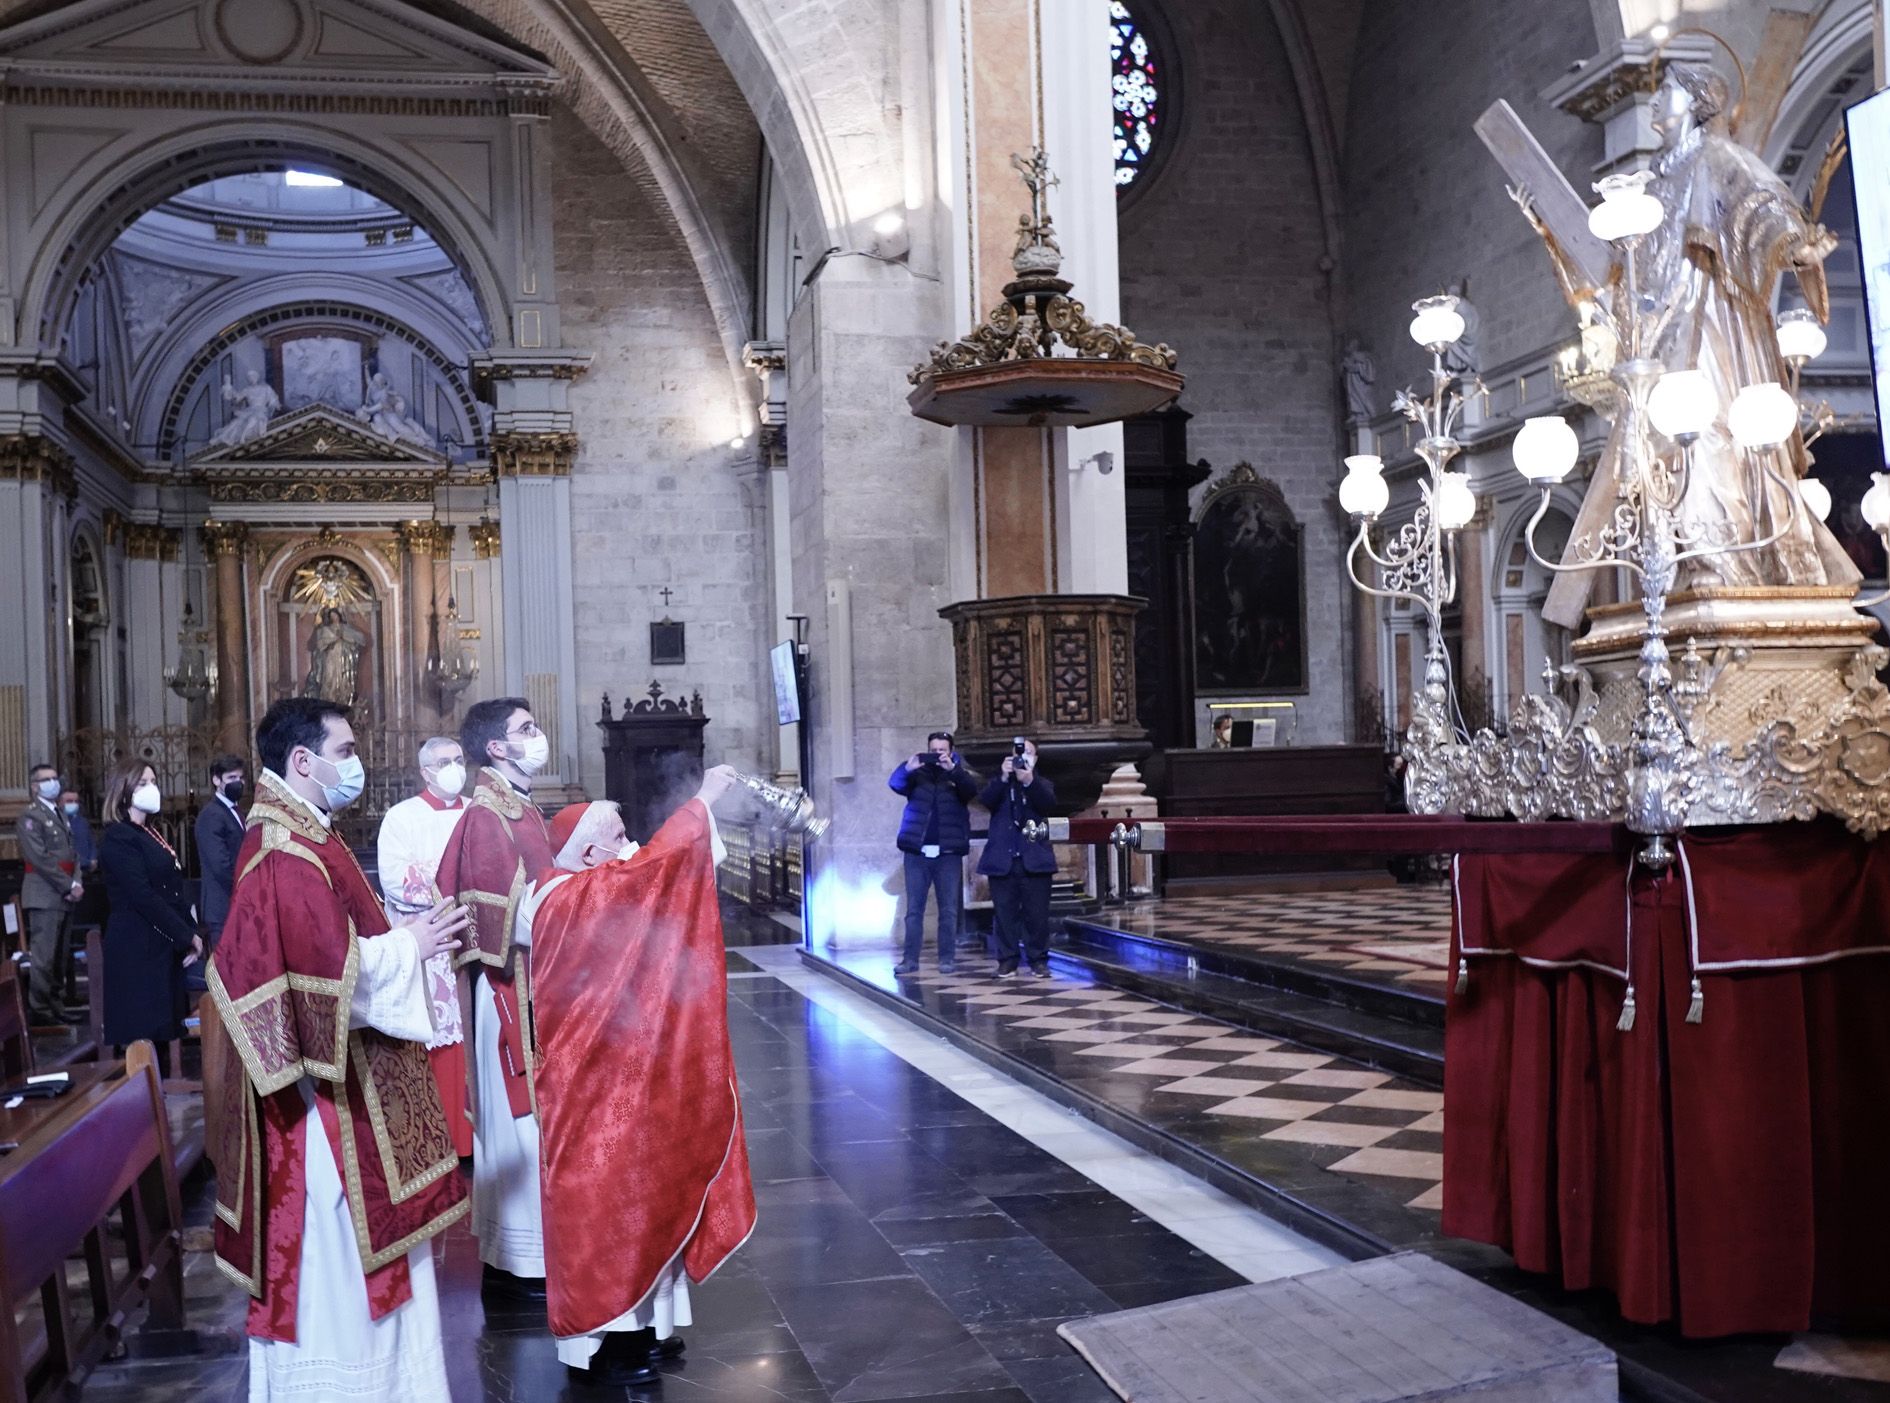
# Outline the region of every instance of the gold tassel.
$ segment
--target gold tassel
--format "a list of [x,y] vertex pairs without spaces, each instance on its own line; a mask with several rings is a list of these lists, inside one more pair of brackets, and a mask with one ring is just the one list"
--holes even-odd
[[1455,992],[1459,995],[1466,994],[1469,984],[1469,966],[1466,958],[1460,957],[1455,988]]
[[1623,1005],[1616,1031],[1629,1032],[1634,1028],[1636,1016],[1636,1002],[1634,988],[1631,982],[1627,987]]
[[1696,975],[1691,982],[1691,996],[1684,1022],[1697,1025],[1703,1022],[1703,991],[1700,979]]

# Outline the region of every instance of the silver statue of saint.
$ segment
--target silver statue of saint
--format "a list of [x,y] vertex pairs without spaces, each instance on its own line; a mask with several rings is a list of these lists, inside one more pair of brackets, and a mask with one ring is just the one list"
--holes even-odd
[[357,701],[360,661],[366,647],[366,635],[344,619],[339,609],[331,607],[323,611],[320,623],[311,635],[309,644],[310,666],[304,685],[304,694],[351,706]]
[[[1771,535],[1785,519],[1788,504],[1731,438],[1724,409],[1749,384],[1788,380],[1776,343],[1772,308],[1779,277],[1793,268],[1808,304],[1822,321],[1829,307],[1822,264],[1836,240],[1811,220],[1777,174],[1727,133],[1728,85],[1707,67],[1669,64],[1658,93],[1655,126],[1664,144],[1647,191],[1661,199],[1666,219],[1635,250],[1645,307],[1629,308],[1623,277],[1597,289],[1538,214],[1527,189],[1513,192],[1550,251],[1565,295],[1577,309],[1590,300],[1608,308],[1617,329],[1650,307],[1659,311],[1656,333],[1642,350],[1670,370],[1700,368],[1713,384],[1722,413],[1696,444],[1678,518],[1683,534],[1696,540],[1752,541]],[[1787,533],[1764,550],[1710,552],[1682,565],[1675,592],[1707,586],[1797,586],[1855,583],[1860,575],[1830,532],[1807,511],[1797,510]],[[1575,552],[1609,522],[1622,488],[1618,467],[1626,448],[1624,415],[1614,425],[1584,500],[1569,548]],[[1543,609],[1545,619],[1573,630],[1581,621],[1594,572],[1559,574]],[[1805,473],[1810,459],[1796,435],[1783,447],[1795,475]]]

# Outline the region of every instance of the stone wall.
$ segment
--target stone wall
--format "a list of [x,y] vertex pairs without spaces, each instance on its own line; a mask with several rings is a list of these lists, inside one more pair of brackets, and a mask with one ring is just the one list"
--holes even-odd
[[1602,157],[1602,130],[1542,103],[1539,92],[1576,62],[1591,58],[1599,47],[1589,6],[1569,2],[1528,6],[1527,23],[1508,0],[1458,0],[1447,6],[1385,6],[1358,30],[1343,142],[1345,335],[1358,337],[1377,362],[1376,409],[1386,410],[1396,389],[1414,382],[1424,370],[1422,354],[1407,335],[1411,302],[1464,279],[1481,319],[1479,362],[1487,370],[1572,336],[1575,321],[1556,288],[1542,245],[1505,194],[1505,175],[1472,129],[1477,117],[1497,99],[1507,99],[1586,200],[1591,169]]
[[1144,194],[1129,201],[1119,219],[1123,320],[1143,339],[1167,341],[1179,349],[1189,384],[1181,402],[1191,413],[1190,456],[1207,458],[1219,474],[1243,459],[1280,486],[1305,529],[1309,693],[1297,698],[1301,743],[1344,740],[1349,660],[1343,631],[1351,606],[1342,582],[1341,525],[1334,502],[1341,446],[1325,245],[1309,140],[1293,78],[1278,34],[1262,6],[1237,0],[1170,0],[1163,9],[1177,46],[1183,101],[1180,124],[1166,138],[1175,144]]
[[[763,688],[768,602],[760,499],[745,482],[744,454],[730,450],[729,440],[744,423],[701,282],[675,227],[607,149],[574,117],[561,109],[553,125],[556,261],[565,345],[593,354],[591,370],[572,387],[571,404],[581,444],[572,482],[572,552],[582,784],[595,796],[603,793],[601,738],[594,725],[602,694],[640,696],[653,679],[671,693],[700,689],[708,716],[707,756],[754,770],[772,768],[763,754],[774,733]],[[666,614],[687,623],[687,665],[651,668],[647,623]],[[667,607],[658,591],[675,591]]]

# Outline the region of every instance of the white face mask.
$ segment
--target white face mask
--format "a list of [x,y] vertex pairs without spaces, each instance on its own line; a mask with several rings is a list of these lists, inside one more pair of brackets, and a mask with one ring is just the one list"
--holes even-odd
[[153,782],[147,782],[135,788],[130,798],[130,806],[147,815],[155,815],[161,809],[161,794],[158,785]]
[[620,861],[626,861],[633,857],[639,849],[639,845],[634,840],[625,842],[623,847],[619,849],[615,858]]
[[328,766],[337,778],[332,786],[317,779],[322,788],[325,802],[330,813],[339,811],[355,801],[365,789],[365,766],[358,756],[351,756],[339,761],[330,761],[315,755],[317,763]]
[[[545,769],[550,757],[549,740],[541,733],[516,742],[520,748],[520,754],[511,757],[511,762],[523,775],[532,776]],[[508,755],[511,748],[508,743]]]
[[56,800],[61,792],[61,784],[57,777],[40,781],[35,787],[37,793],[40,797],[49,802]]
[[446,796],[456,796],[462,793],[466,777],[465,765],[457,761],[441,766],[436,772],[434,782],[437,789]]

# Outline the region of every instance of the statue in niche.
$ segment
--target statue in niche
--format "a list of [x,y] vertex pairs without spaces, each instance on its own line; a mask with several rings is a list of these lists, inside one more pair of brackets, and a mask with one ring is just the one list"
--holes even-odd
[[274,389],[263,381],[257,372],[250,371],[243,390],[238,390],[226,379],[220,394],[224,402],[233,406],[232,417],[211,439],[212,446],[226,447],[244,444],[261,437],[281,407],[281,402]]
[[351,706],[357,701],[360,661],[367,644],[366,634],[346,621],[339,608],[329,607],[323,611],[320,623],[311,635],[309,643],[310,666],[304,685],[304,694]]
[[356,411],[356,417],[370,427],[377,435],[396,442],[405,441],[430,450],[434,446],[431,434],[417,421],[407,416],[405,398],[393,391],[385,374],[377,370],[370,378],[365,401]]
[[[1654,127],[1663,142],[1646,189],[1661,201],[1666,217],[1640,244],[1636,254],[1646,304],[1660,311],[1652,343],[1641,352],[1669,369],[1700,368],[1712,384],[1722,415],[1696,442],[1678,518],[1690,539],[1758,540],[1784,527],[1781,537],[1761,550],[1710,553],[1681,565],[1675,592],[1706,586],[1855,584],[1860,574],[1829,530],[1806,511],[1787,512],[1778,490],[1761,484],[1727,429],[1723,410],[1748,383],[1787,379],[1776,345],[1771,308],[1782,271],[1793,268],[1806,302],[1823,321],[1829,313],[1823,262],[1837,243],[1831,233],[1811,220],[1782,179],[1728,133],[1729,86],[1714,70],[1696,64],[1668,63],[1655,101]],[[1638,310],[1626,306],[1623,280],[1590,275],[1548,225],[1529,188],[1518,186],[1510,194],[1549,250],[1560,286],[1573,308],[1592,300],[1617,337]],[[1617,417],[1588,486],[1570,548],[1593,542],[1608,523],[1623,489],[1619,469],[1632,427],[1625,415]],[[1542,615],[1567,629],[1579,626],[1594,579],[1592,571],[1558,574]],[[1781,450],[1788,473],[1802,476],[1809,457],[1796,435]]]
[[1347,419],[1348,424],[1360,424],[1368,422],[1373,416],[1373,394],[1376,378],[1375,360],[1363,347],[1356,336],[1347,340],[1341,364]]

